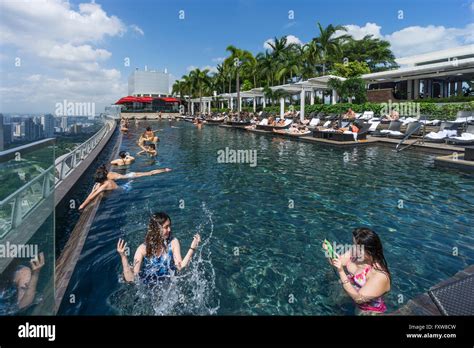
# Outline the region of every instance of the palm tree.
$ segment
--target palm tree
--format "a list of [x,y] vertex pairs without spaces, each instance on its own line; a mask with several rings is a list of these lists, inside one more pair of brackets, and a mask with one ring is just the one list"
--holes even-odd
[[348,31],[344,26],[338,25],[334,26],[331,24],[324,29],[319,22],[317,23],[319,30],[319,36],[312,39],[318,47],[320,55],[320,59],[322,63],[322,75],[325,75],[328,64],[329,63],[338,59],[342,57],[342,50],[341,45],[344,40],[347,40],[351,37],[347,35],[342,35],[337,37],[333,37],[336,31]]
[[250,61],[255,59],[252,54],[248,51],[240,49],[230,44],[226,49],[231,55],[225,60],[230,63],[235,67],[236,75],[236,81],[237,103],[237,109],[239,112],[241,108],[240,105],[240,72],[241,66],[245,66]]
[[[205,87],[210,85],[210,76],[208,75],[209,71],[208,69],[201,70],[197,68],[197,69],[193,70],[189,73],[189,77],[192,82],[193,89],[197,90],[199,93],[200,103],[200,107],[202,104],[202,98],[204,90]],[[202,112],[202,110],[199,111]]]
[[352,38],[349,39],[343,44],[342,49],[345,57],[346,57],[351,61],[361,61],[366,62],[372,72],[396,68],[398,66],[395,61],[395,57],[390,48],[390,44],[388,41],[377,38],[373,38],[373,35],[367,35],[359,41]]

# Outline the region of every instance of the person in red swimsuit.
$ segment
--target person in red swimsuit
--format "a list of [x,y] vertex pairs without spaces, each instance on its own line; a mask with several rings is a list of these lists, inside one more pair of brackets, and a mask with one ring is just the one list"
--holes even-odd
[[[373,231],[367,228],[357,228],[353,230],[353,242],[356,247],[340,256],[331,260],[332,265],[337,269],[340,280],[345,291],[356,303],[358,307],[358,314],[376,314],[385,312],[387,309],[382,296],[389,292],[391,287],[391,276],[383,253],[383,249],[381,241],[378,235]],[[358,250],[358,255],[354,252]]]

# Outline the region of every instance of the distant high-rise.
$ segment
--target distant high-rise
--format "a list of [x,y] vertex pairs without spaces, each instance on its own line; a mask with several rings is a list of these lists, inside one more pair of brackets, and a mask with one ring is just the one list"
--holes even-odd
[[35,139],[35,124],[33,120],[34,119],[29,118],[24,121],[24,132],[25,140],[30,141],[36,140]]
[[68,128],[68,118],[67,116],[63,116],[62,118],[61,116],[61,122],[60,126],[62,130],[62,132],[67,132]]
[[3,151],[4,149],[4,126],[3,124],[4,118],[3,114],[0,114],[0,151]]
[[170,95],[170,74],[166,70],[163,72],[152,70],[148,70],[145,66],[145,70],[143,71],[136,70],[129,76],[128,81],[128,91],[130,96],[142,96],[161,97],[165,97]]
[[50,114],[46,114],[46,115],[41,116],[41,124],[43,128],[44,136],[48,138],[50,138],[54,136],[54,127],[55,123],[54,120],[54,116]]

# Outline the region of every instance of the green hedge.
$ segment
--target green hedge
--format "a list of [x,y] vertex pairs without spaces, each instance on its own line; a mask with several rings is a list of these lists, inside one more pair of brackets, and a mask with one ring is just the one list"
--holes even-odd
[[[366,102],[368,103],[360,104],[340,103],[332,105],[328,104],[323,104],[305,105],[305,114],[308,115],[312,112],[328,114],[332,113],[337,114],[345,113],[350,108],[356,112],[361,113],[365,111],[374,111],[374,115],[380,115],[383,107],[388,104]],[[423,102],[419,103],[420,114],[428,116],[429,119],[435,119],[450,120],[455,119],[457,112],[463,110],[474,111],[474,101],[469,101],[471,102],[452,104],[445,104],[441,105],[429,102]],[[269,106],[264,109],[265,112],[270,113],[279,114],[280,110],[280,106]],[[285,105],[285,111],[290,111],[290,105]],[[301,107],[298,105],[294,105],[293,108],[298,111]],[[401,108],[406,103],[400,103]]]

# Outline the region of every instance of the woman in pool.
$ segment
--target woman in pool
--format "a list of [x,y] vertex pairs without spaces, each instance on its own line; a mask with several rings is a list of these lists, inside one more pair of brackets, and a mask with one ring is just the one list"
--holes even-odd
[[179,271],[188,266],[195,251],[200,243],[201,239],[199,234],[195,234],[190,247],[183,260],[181,256],[180,244],[178,240],[172,236],[171,229],[171,218],[165,213],[159,212],[152,215],[150,219],[147,232],[144,243],[137,248],[134,258],[133,267],[128,262],[128,258],[126,254],[127,243],[120,238],[117,245],[117,250],[121,258],[123,269],[123,275],[126,282],[133,282],[138,277],[144,284],[151,285],[155,285],[160,281],[170,277],[175,270]]
[[383,295],[389,292],[391,287],[391,276],[383,253],[383,249],[381,241],[378,235],[373,231],[367,228],[357,228],[353,230],[353,240],[355,248],[352,250],[357,250],[359,254],[349,251],[335,259],[331,260],[333,266],[337,269],[343,288],[346,292],[357,304],[359,314],[376,314],[386,312],[386,306],[383,299]]
[[115,180],[136,178],[140,177],[149,176],[171,171],[171,168],[158,169],[147,172],[130,172],[124,175],[117,173],[113,172],[109,172],[103,164],[96,171],[94,175],[95,184],[91,192],[84,202],[80,205],[79,210],[82,210],[100,194],[101,192],[114,190],[118,188],[118,186],[115,182]]
[[30,261],[31,268],[27,266],[22,265],[18,267],[13,277],[13,283],[11,287],[0,291],[0,316],[16,314],[19,311],[26,308],[32,304],[36,295],[36,290],[40,272],[45,263],[44,258],[44,253],[42,252],[35,258]]
[[123,151],[122,151],[119,153],[119,157],[121,158],[111,161],[112,166],[113,165],[122,166],[130,165],[135,159],[132,155],[131,157],[127,152]]

